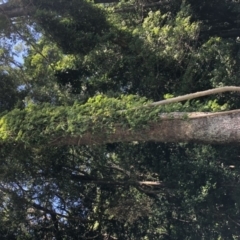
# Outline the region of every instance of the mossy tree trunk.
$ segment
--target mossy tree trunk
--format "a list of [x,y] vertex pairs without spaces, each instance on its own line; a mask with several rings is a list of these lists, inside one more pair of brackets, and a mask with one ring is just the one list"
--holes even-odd
[[122,127],[117,127],[114,133],[108,134],[104,128],[101,133],[102,134],[86,133],[80,137],[76,136],[66,136],[55,139],[50,143],[53,145],[97,145],[108,143],[120,142],[141,141],[170,142],[191,142],[215,144],[219,144],[236,143],[240,142],[240,110],[214,113],[182,113],[160,114],[158,122],[151,123],[147,126],[145,126],[141,129],[134,130],[129,130]]

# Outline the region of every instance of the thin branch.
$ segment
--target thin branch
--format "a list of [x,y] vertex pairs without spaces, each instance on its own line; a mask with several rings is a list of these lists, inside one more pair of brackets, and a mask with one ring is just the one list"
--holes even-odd
[[230,217],[229,215],[228,218],[237,225],[240,226],[240,223],[237,222],[231,218]]
[[123,173],[129,177],[130,177],[131,173],[128,171],[122,168],[121,168],[118,166],[114,164],[111,164],[111,166],[107,166],[107,168],[113,169],[119,171]]
[[192,99],[201,97],[216,94],[226,92],[240,92],[240,87],[232,86],[224,86],[226,87],[221,87],[208,90],[198,92],[184,95],[182,96],[171,98],[172,99],[163,100],[146,105],[143,107],[148,107],[164,105],[178,102],[190,100]]
[[156,181],[140,181],[129,179],[131,180],[125,181],[116,181],[112,179],[100,178],[100,179],[93,177],[89,175],[85,175],[71,174],[71,178],[74,180],[75,179],[83,182],[96,183],[94,184],[104,185],[127,186],[125,185],[140,186],[152,186],[165,187],[165,186],[162,182]]
[[27,40],[27,38],[23,36],[20,32],[15,26],[12,22],[11,25],[12,23],[12,26],[17,33],[28,45],[32,46],[32,47],[36,52],[37,53],[47,62],[52,70],[54,70],[54,68],[51,63],[50,63],[48,58],[44,56],[42,52],[39,50],[37,48],[31,41]]
[[15,31],[22,39],[23,40],[35,50],[36,52],[37,53],[42,56],[42,57],[49,65],[52,70],[54,70],[53,66],[50,63],[47,57],[44,56],[40,50],[38,50],[36,46],[24,36],[20,32],[13,22],[11,21],[11,17],[9,17],[9,15],[3,10],[5,9],[1,7],[1,6],[0,4],[0,9],[8,21],[9,23]]
[[59,213],[56,212],[52,210],[42,206],[39,204],[35,203],[30,200],[20,196],[15,192],[14,191],[4,187],[0,187],[0,191],[1,191],[12,196],[17,199],[19,203],[23,203],[29,205],[30,205],[34,208],[38,210],[40,210],[51,215],[51,216],[53,215],[68,219],[73,220],[81,221],[83,223],[91,223],[95,221],[93,220],[84,219],[80,217],[78,217],[70,216]]
[[89,220],[78,217],[73,217],[69,216],[59,213],[58,213],[54,211],[44,207],[39,204],[33,203],[31,204],[35,209],[43,211],[46,213],[48,213],[48,214],[57,216],[62,217],[68,219],[74,220],[78,220],[82,222],[83,223],[89,223],[94,222],[93,220]]
[[156,181],[139,181],[138,183],[141,185],[149,186],[153,186],[164,187],[164,184],[162,182]]
[[[189,94],[184,95],[176,97],[170,99],[164,100],[159,101],[144,105],[139,107],[132,108],[129,110],[136,110],[148,107],[152,107],[170,104],[193,99],[205,96],[216,94],[226,92],[240,92],[240,87],[232,86],[224,86],[226,87],[221,87],[207,90]],[[175,113],[178,114],[183,114],[179,117],[182,118],[184,113]],[[118,112],[124,112],[128,110],[126,110],[121,110]],[[203,114],[206,118],[206,114],[210,114],[208,113],[203,113]],[[218,112],[220,113],[213,113],[216,114],[222,114],[222,112]],[[168,118],[169,118],[169,114],[165,116]],[[160,117],[164,117],[164,112],[163,115]],[[175,117],[178,118],[178,116]]]
[[[27,80],[25,75],[24,72],[22,65],[13,60],[9,59],[6,59],[6,61],[9,61],[9,64],[12,64],[16,66],[20,71],[21,76],[23,81],[25,85],[29,87],[29,85],[28,80]],[[13,73],[16,77],[19,77],[14,70]]]

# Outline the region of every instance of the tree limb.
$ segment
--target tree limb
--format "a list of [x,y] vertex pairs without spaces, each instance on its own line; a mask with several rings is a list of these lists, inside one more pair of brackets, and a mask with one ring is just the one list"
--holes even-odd
[[224,86],[226,87],[221,87],[213,89],[202,91],[194,93],[188,94],[182,96],[176,97],[169,99],[156,102],[152,103],[148,105],[146,105],[146,107],[151,106],[157,106],[169,104],[178,102],[185,101],[200,97],[216,94],[226,92],[232,92],[230,91],[240,92],[240,87],[232,86]]

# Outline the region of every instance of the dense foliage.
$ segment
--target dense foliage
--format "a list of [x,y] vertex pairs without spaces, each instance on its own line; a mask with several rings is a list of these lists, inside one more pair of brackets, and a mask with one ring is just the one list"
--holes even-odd
[[[239,60],[240,46],[238,42],[240,5],[234,1],[220,0],[207,0],[157,1],[134,0],[100,4],[81,0],[23,0],[19,1],[11,0],[5,12],[1,9],[0,25],[1,29],[0,108],[0,239],[100,239],[157,239],[239,239],[240,235],[239,145],[224,146],[182,143],[136,142],[78,146],[50,144],[53,137],[78,136],[90,131],[100,135],[103,128],[110,132],[115,132],[115,122],[136,130],[146,127],[149,120],[156,120],[160,111],[215,111],[240,108],[239,94],[221,94],[165,107],[138,109],[142,105],[170,97],[221,86],[240,84]],[[26,9],[23,15],[12,18],[9,13],[11,9],[18,10],[19,5]]]

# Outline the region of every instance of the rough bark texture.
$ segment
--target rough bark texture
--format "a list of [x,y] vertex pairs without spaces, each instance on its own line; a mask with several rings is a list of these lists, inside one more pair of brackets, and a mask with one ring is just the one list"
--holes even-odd
[[213,144],[240,143],[240,109],[231,111],[215,113],[181,113],[161,114],[158,122],[151,123],[147,126],[141,129],[134,130],[128,130],[120,127],[116,127],[116,132],[108,134],[104,128],[101,133],[91,134],[92,133],[87,133],[80,137],[78,136],[72,136],[62,137],[55,139],[50,143],[53,145],[98,145],[106,143],[120,142],[141,141],[171,142],[197,142]]

